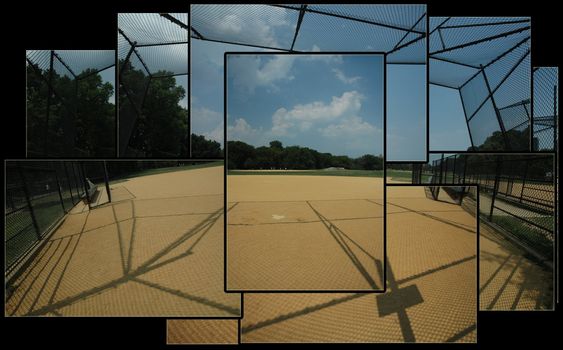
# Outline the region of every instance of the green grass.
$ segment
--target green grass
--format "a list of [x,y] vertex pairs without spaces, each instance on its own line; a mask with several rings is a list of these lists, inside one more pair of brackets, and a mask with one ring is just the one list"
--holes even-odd
[[281,170],[265,171],[254,171],[250,170],[246,171],[234,170],[229,170],[227,174],[230,175],[290,175],[294,176],[298,175],[319,176],[339,176],[362,177],[376,177],[380,178],[383,177],[383,170],[314,170],[309,170],[285,171]]
[[[408,170],[401,170],[387,169],[387,177],[393,180],[411,183],[412,181],[412,171]],[[422,174],[421,177],[421,181],[424,185],[424,183],[428,183],[430,179],[430,175]]]
[[[553,242],[544,236],[545,232],[514,217],[499,215],[493,215],[492,221],[510,233],[518,239],[519,239],[545,256],[545,257],[552,258],[553,254]],[[538,224],[544,227],[553,227],[554,218],[551,216],[545,216],[543,217],[531,217],[525,218],[528,220]]]
[[181,166],[170,167],[150,169],[140,171],[136,172],[123,176],[118,179],[110,181],[110,184],[115,184],[126,181],[129,179],[134,178],[151,175],[161,174],[166,173],[179,171],[192,170],[212,167],[219,166],[223,166],[224,162],[221,160],[202,164]]

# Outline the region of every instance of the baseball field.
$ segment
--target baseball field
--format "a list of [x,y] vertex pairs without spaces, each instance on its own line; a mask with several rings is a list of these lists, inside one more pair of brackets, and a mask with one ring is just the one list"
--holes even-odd
[[328,290],[337,291],[372,291],[383,290],[384,251],[383,206],[383,179],[378,177],[258,174],[244,175],[227,175],[227,290],[281,290],[314,291]]
[[96,316],[240,316],[240,294],[224,294],[223,225],[223,166],[210,167],[134,177],[111,185],[112,202],[89,209],[82,202],[75,206],[16,280],[12,289],[7,292],[6,315]]
[[[362,342],[477,342],[477,218],[452,202],[428,199],[425,194],[424,187],[389,187],[387,189],[387,289],[385,293],[244,293],[244,316],[240,323],[240,339],[242,343],[315,342],[335,342],[339,343]],[[185,329],[209,328],[207,324],[195,325],[200,320],[168,320],[168,338],[170,343],[187,343],[202,342]],[[232,333],[235,326],[231,324],[219,334],[206,338],[206,342],[221,342],[225,337],[224,333]]]

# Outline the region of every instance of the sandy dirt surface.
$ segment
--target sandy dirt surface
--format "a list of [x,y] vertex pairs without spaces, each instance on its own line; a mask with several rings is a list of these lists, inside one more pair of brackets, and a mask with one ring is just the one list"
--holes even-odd
[[189,170],[133,178],[112,186],[112,203],[98,206],[90,211],[82,202],[75,207],[15,283],[15,288],[6,302],[6,314],[11,315],[131,316],[240,316],[240,295],[224,293],[223,247],[224,241],[223,218],[223,166],[209,168]]
[[553,271],[535,262],[529,258],[524,250],[518,247],[506,238],[485,225],[481,224],[480,233],[480,310],[540,310],[553,308]]
[[209,319],[205,320],[201,319],[175,319],[171,320],[167,320],[167,344],[238,344],[238,320],[234,319]]
[[227,227],[227,289],[232,290],[326,290],[343,291],[383,290],[384,248],[383,219],[383,181],[379,178],[317,176],[231,175],[227,179],[229,205]]
[[241,339],[243,343],[266,342],[476,342],[477,292],[477,246],[476,219],[457,205],[425,198],[423,187],[388,187],[387,280],[387,293],[326,294],[316,293],[244,293],[244,317],[241,322]]

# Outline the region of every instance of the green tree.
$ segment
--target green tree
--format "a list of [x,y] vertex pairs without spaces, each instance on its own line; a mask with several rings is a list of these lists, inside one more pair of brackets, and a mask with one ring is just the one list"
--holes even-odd
[[[112,84],[103,82],[100,75],[93,69],[82,71],[77,80],[66,75],[59,75],[56,71],[42,70],[38,66],[29,64],[27,68],[27,114],[28,148],[31,155],[41,156],[86,157],[115,157],[115,107],[109,100],[114,90]],[[50,80],[52,89],[48,90]],[[46,109],[49,100],[49,110]]]
[[223,156],[223,152],[221,146],[219,142],[212,140],[207,140],[204,136],[200,135],[192,134],[191,138],[192,152],[192,158],[219,158]]
[[121,70],[120,109],[120,131],[121,149],[127,149],[126,154],[153,157],[187,156],[189,139],[187,134],[188,126],[188,111],[178,104],[186,95],[185,88],[176,84],[175,78],[171,76],[172,72],[162,71],[154,72],[151,79],[141,70],[134,68],[128,61]]
[[[246,169],[250,166],[255,154],[255,150],[253,146],[247,144],[241,141],[227,141],[227,150],[228,154],[227,163],[228,169]],[[247,163],[248,160],[251,163]]]

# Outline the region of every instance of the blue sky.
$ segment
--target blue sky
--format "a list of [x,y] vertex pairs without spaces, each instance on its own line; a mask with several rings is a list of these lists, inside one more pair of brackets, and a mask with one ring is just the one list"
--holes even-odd
[[223,145],[224,127],[223,122],[224,118],[223,109],[223,96],[224,86],[223,75],[224,53],[228,51],[265,51],[259,49],[243,46],[218,43],[199,40],[191,40],[191,125],[192,133],[203,135],[208,139],[216,141]]
[[387,64],[387,161],[422,161],[426,159],[426,65]]
[[233,55],[228,57],[228,98],[227,102],[228,120],[228,140],[239,140],[257,146],[267,145],[271,140],[280,140],[285,146],[296,145],[309,147],[322,152],[357,157],[366,154],[383,154],[383,55],[283,55],[269,54],[264,55]]
[[430,85],[429,98],[430,130],[430,150],[460,150],[464,151],[471,146],[468,130],[461,102],[460,94],[458,90],[438,86],[434,85]]

